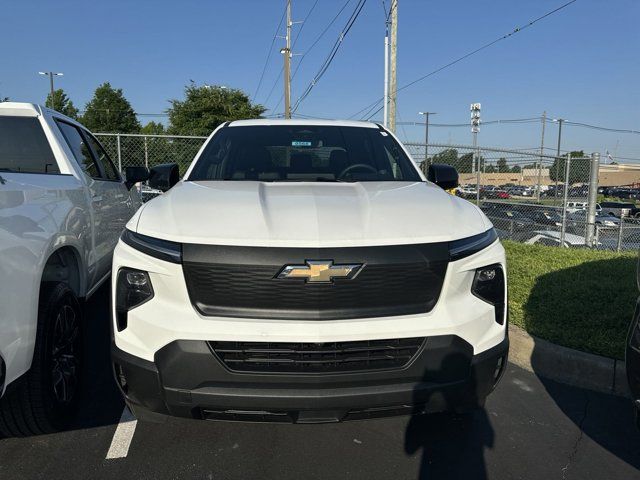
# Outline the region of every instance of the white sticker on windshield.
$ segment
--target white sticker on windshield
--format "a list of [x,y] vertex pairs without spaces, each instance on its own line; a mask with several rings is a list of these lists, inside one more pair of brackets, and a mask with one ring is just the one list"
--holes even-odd
[[297,147],[310,147],[312,146],[312,142],[308,141],[292,141],[291,144],[292,146]]
[[389,135],[385,132],[384,131],[380,131],[380,134],[383,136],[387,136]]

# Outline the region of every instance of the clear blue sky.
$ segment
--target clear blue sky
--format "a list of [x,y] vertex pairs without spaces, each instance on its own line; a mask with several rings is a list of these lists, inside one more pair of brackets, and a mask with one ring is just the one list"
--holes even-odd
[[[48,89],[47,79],[36,74],[40,70],[62,71],[66,76],[56,80],[81,110],[99,83],[106,81],[122,89],[138,113],[165,112],[170,98],[181,98],[184,85],[192,79],[197,83],[220,84],[240,88],[253,96],[277,24],[284,9],[284,0],[136,1],[85,2],[65,0],[4,0],[0,45],[0,94],[13,100],[43,103]],[[469,102],[483,102],[483,120],[540,116],[545,109],[549,116],[611,127],[640,130],[640,0],[579,0],[571,6],[504,41],[400,93],[399,98],[399,120],[419,121],[418,110],[438,111],[432,122],[461,123],[469,121]],[[401,86],[561,5],[566,0],[399,0],[398,78]],[[384,15],[381,0],[369,0],[326,75],[299,109],[299,114],[347,118],[382,95]],[[617,150],[617,155],[640,158],[640,135],[611,134],[570,126],[565,129],[563,147],[594,151]],[[486,125],[480,133],[480,144],[524,148],[540,145],[540,123],[510,126]],[[312,78],[356,3],[352,0],[339,19],[304,60],[293,83],[293,101]],[[346,0],[320,0],[303,28],[295,51],[303,54]],[[280,83],[269,100],[265,101],[282,65],[278,39],[256,100],[273,110],[281,95]],[[431,141],[438,142],[471,143],[469,128],[431,128]],[[303,19],[315,0],[294,0],[294,19]],[[398,132],[403,139],[420,140],[423,135],[422,127],[406,127]],[[547,127],[546,145],[555,146],[557,131],[555,124]],[[144,123],[153,117],[140,117]]]

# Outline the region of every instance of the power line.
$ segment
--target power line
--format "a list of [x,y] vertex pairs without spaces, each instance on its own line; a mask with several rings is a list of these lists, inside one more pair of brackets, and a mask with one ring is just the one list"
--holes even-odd
[[[295,77],[304,59],[309,52],[313,49],[326,33],[335,22],[340,15],[351,1],[352,0],[347,0],[325,28],[306,51],[300,56],[300,58],[292,75],[292,82]],[[274,108],[276,111],[283,99],[283,94],[280,99]],[[297,36],[296,39],[297,42]]]
[[308,96],[324,74],[328,69],[336,55],[343,41],[360,14],[367,0],[359,0],[353,12],[329,53],[329,54],[312,80],[301,96],[298,99],[292,110],[295,111],[304,100]]
[[[404,85],[396,90],[399,92],[425,79],[438,73],[443,70],[452,66],[471,56],[476,54],[483,50],[488,48],[503,40],[507,39],[516,34],[532,26],[538,22],[554,14],[572,4],[578,0],[571,0],[520,27],[515,28],[513,31],[485,44],[474,50],[440,67],[435,70]],[[382,97],[376,101],[350,117],[348,118],[352,118],[363,111],[370,109],[372,104],[374,106],[383,101]],[[380,107],[366,118],[369,119],[379,112],[384,107]]]
[[254,101],[255,101],[264,77],[273,49],[274,45],[286,13],[286,8],[285,8],[279,22],[273,37],[262,71],[256,90],[253,96]]

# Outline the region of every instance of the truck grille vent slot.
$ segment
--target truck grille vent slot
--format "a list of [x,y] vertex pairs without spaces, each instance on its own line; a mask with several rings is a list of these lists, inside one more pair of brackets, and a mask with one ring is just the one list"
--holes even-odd
[[425,337],[396,339],[318,343],[276,342],[209,342],[210,346],[217,356],[230,370],[238,372],[297,373],[336,373],[401,368],[408,364],[424,343]]

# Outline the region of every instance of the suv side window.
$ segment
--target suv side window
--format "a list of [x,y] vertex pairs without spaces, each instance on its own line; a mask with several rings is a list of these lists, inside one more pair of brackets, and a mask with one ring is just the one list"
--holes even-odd
[[116,168],[113,164],[110,158],[104,149],[94,136],[87,131],[83,131],[84,135],[93,151],[100,166],[101,166],[107,180],[114,181],[120,181],[121,178]]
[[79,130],[74,126],[65,122],[56,119],[56,123],[61,131],[76,160],[86,175],[94,179],[102,180],[103,178],[100,170],[89,148]]

